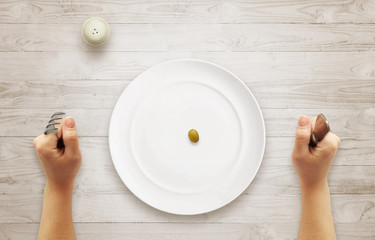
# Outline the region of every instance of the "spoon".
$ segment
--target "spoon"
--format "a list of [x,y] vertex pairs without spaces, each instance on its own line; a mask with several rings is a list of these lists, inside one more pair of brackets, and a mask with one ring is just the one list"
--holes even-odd
[[311,136],[310,142],[310,146],[315,147],[316,147],[317,143],[321,141],[324,137],[330,130],[329,122],[323,114],[324,113],[320,113],[317,117],[314,129]]

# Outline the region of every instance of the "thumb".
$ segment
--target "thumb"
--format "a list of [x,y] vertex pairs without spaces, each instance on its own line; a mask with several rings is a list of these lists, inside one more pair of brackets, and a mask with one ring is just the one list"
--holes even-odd
[[309,147],[310,140],[311,134],[311,123],[310,119],[306,116],[301,116],[299,119],[297,128],[296,132],[295,143],[295,148],[294,146],[295,151],[300,152],[304,152],[308,151]]
[[80,153],[78,141],[78,136],[76,128],[74,119],[70,117],[64,120],[62,130],[63,141],[65,146],[65,153],[68,155],[73,156]]

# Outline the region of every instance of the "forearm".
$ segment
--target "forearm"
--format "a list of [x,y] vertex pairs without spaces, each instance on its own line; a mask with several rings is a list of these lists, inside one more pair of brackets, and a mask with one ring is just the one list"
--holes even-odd
[[69,240],[76,239],[75,236],[73,223],[72,218],[72,197],[73,185],[65,188],[59,188],[55,187],[47,182],[44,193],[42,214],[40,226],[38,240],[60,239]]
[[328,184],[325,180],[324,183],[314,187],[301,185],[302,199],[302,211],[300,227],[298,237],[299,240],[312,239],[322,239],[320,240],[328,239],[326,240],[336,239],[334,227],[331,210],[330,198],[330,194]]

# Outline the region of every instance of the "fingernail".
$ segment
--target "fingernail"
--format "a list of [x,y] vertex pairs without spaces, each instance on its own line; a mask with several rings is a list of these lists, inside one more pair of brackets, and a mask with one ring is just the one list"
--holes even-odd
[[75,122],[73,118],[69,117],[70,118],[66,118],[64,122],[64,123],[67,128],[74,128],[75,126]]
[[307,117],[303,116],[301,117],[300,118],[298,122],[299,126],[306,126],[307,125],[309,120],[308,119]]

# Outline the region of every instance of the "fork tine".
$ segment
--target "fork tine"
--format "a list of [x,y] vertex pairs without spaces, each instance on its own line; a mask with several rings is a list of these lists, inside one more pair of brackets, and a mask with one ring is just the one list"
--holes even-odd
[[50,117],[52,118],[56,115],[63,115],[66,113],[62,112],[56,112]]
[[56,128],[56,127],[52,125],[47,127],[46,126],[46,130],[51,130]]
[[60,120],[64,118],[58,117],[54,118],[52,118],[49,120],[49,124],[50,123],[56,120]]
[[53,123],[49,123],[46,127],[47,130],[50,126],[52,126],[56,127],[54,126],[62,123],[54,122]]

